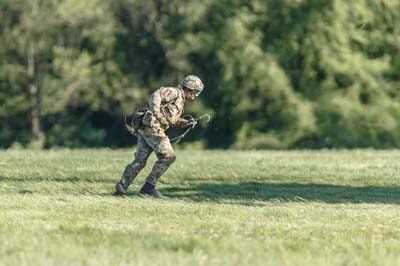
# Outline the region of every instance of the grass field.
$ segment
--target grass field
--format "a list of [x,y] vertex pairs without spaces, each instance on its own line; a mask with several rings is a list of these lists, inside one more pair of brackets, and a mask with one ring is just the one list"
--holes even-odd
[[148,164],[131,187],[129,195],[123,198],[110,196],[125,166],[132,158],[133,150],[104,150],[0,151],[0,265],[400,265],[400,151],[357,150],[353,151],[271,151],[244,152],[224,151],[177,151],[178,159],[162,178],[158,187],[164,199],[139,198],[136,194],[155,159],[153,154]]

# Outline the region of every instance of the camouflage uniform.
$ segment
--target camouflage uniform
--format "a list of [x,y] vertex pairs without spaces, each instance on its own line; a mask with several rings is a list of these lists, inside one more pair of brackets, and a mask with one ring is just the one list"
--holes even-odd
[[144,115],[143,122],[144,127],[138,131],[138,138],[137,149],[134,161],[126,166],[120,182],[126,190],[138,174],[145,166],[148,158],[154,150],[158,159],[154,165],[152,170],[146,179],[146,183],[155,186],[160,177],[176,159],[175,153],[165,131],[169,126],[178,127],[185,127],[188,123],[187,119],[180,118],[184,111],[185,98],[183,89],[178,87],[161,87],[150,96],[148,101],[149,107],[149,111]]
[[200,94],[204,87],[202,82],[197,76],[189,75],[182,80],[177,87],[162,87],[153,93],[149,98],[148,105],[148,109],[141,120],[142,124],[138,131],[138,143],[134,161],[126,166],[120,181],[116,185],[116,195],[125,194],[127,189],[137,175],[145,166],[148,158],[154,150],[158,159],[154,165],[151,173],[147,176],[146,181],[139,193],[144,195],[157,196],[155,186],[158,180],[162,175],[176,159],[175,153],[165,131],[169,126],[178,127],[194,126],[196,122],[182,118],[181,117],[184,111],[185,98],[192,100]]

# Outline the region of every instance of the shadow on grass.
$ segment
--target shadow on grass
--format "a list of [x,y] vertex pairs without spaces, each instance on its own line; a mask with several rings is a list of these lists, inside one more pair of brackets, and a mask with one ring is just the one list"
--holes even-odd
[[117,181],[115,180],[109,179],[95,178],[91,178],[73,177],[75,176],[69,177],[8,177],[0,176],[0,182],[16,182],[29,183],[36,182],[34,183],[47,182],[55,182],[76,183],[80,183],[84,182],[91,183],[114,183]]
[[232,200],[244,203],[251,201],[255,201],[298,202],[304,201],[321,202],[336,204],[343,203],[372,203],[395,204],[400,204],[400,187],[378,186],[367,186],[363,187],[349,186],[310,184],[283,183],[279,184],[269,183],[249,182],[244,183],[230,184],[215,184],[207,183],[181,188],[166,188],[160,190],[162,194],[168,197],[198,201],[219,201]]
[[[161,188],[160,191],[163,195],[170,198],[185,199],[196,201],[213,201],[217,202],[226,201],[233,201],[237,204],[253,205],[253,201],[290,202],[322,202],[335,204],[346,203],[370,203],[393,204],[400,204],[400,187],[394,186],[347,186],[323,184],[272,183],[252,182],[233,183],[205,183],[190,185],[183,187],[171,187]],[[101,183],[114,184],[116,180],[99,178],[65,177],[8,177],[0,176],[0,182],[19,182],[23,183],[44,182],[87,183]],[[137,196],[137,191],[130,191],[127,196]],[[104,196],[112,194],[110,193],[100,193],[94,193]],[[114,186],[109,186],[112,191]],[[25,191],[20,191],[20,193],[25,193]]]

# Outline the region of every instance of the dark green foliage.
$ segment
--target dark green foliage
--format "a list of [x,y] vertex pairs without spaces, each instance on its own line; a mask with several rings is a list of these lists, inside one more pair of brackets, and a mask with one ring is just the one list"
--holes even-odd
[[[388,0],[362,0],[358,1],[332,0],[274,0],[270,1],[242,0],[227,1],[215,0],[196,1],[120,0],[116,1],[96,0],[81,1],[75,0],[32,0],[26,1],[0,0],[0,147],[8,147],[18,142],[26,147],[32,141],[31,126],[34,116],[30,84],[37,84],[40,101],[40,117],[45,138],[44,147],[63,146],[71,147],[92,146],[126,146],[135,142],[125,131],[123,124],[124,114],[146,104],[146,96],[162,85],[175,85],[187,74],[192,73],[202,77],[206,87],[198,102],[188,106],[187,112],[196,114],[213,113],[213,119],[207,128],[200,128],[196,137],[203,138],[207,147],[249,149],[271,148],[368,147],[385,148],[400,147],[400,2]],[[34,58],[34,75],[27,74],[28,63]],[[27,53],[29,46],[33,52]]]

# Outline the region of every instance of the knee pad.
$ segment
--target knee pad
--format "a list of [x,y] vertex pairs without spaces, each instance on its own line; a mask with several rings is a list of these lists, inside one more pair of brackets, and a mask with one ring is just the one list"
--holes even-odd
[[172,164],[176,159],[176,155],[174,154],[170,156],[169,159]]
[[176,159],[176,155],[174,154],[173,154],[166,156],[165,159],[169,164],[172,164]]

